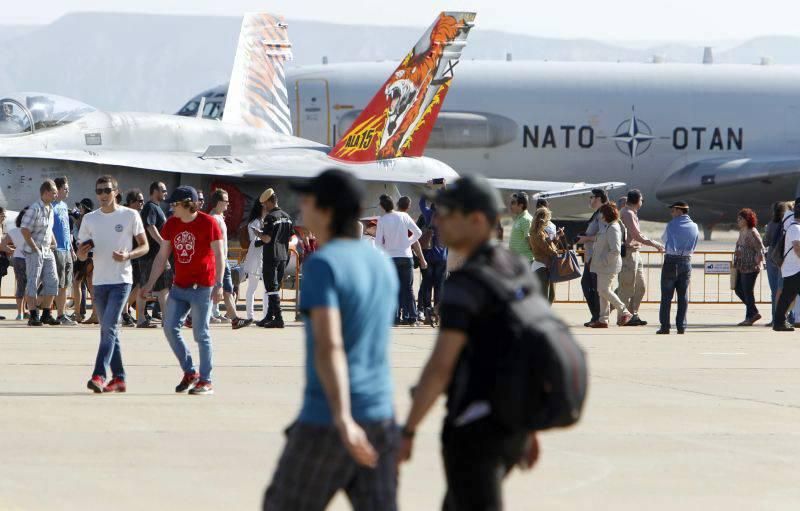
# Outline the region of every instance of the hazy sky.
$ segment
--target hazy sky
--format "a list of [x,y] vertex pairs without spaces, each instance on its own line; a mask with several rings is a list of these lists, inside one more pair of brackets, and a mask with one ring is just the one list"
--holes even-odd
[[212,0],[61,0],[40,0],[29,2],[3,0],[0,24],[47,23],[68,12],[81,11],[111,11],[238,16],[245,12],[267,10],[292,18],[347,23],[380,24],[421,26],[429,24],[436,12],[449,8],[477,10],[479,27],[543,36],[613,40],[679,41],[708,42],[719,40],[744,39],[761,35],[800,35],[800,6],[792,0],[763,0],[746,2],[741,0],[660,0],[646,2],[623,0],[456,0],[444,2],[437,0],[403,0],[394,2],[370,0]]

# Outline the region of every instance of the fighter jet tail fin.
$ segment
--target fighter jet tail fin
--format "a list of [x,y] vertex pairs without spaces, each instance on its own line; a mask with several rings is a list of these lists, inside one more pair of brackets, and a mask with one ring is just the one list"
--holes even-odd
[[285,79],[284,63],[292,59],[291,43],[289,42],[287,26],[282,17],[259,13],[249,13],[244,16],[223,116],[223,122],[273,130],[277,133],[292,135],[292,125]]
[[334,159],[350,162],[369,162],[407,156],[422,156],[425,147],[453,77],[453,71],[458,63],[470,29],[474,26],[475,12],[442,12],[393,73],[329,154]]

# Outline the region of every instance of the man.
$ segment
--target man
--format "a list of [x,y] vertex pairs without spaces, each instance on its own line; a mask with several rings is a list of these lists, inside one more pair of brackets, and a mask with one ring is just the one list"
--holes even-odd
[[532,215],[528,212],[529,198],[527,193],[522,192],[512,194],[510,202],[510,211],[514,218],[509,241],[509,249],[514,253],[522,257],[530,264],[534,259],[529,243],[530,231],[533,219]]
[[800,197],[795,199],[791,223],[787,223],[788,219],[784,218],[785,239],[783,249],[784,260],[781,266],[781,274],[783,278],[782,288],[776,305],[773,326],[773,331],[794,331],[794,326],[787,322],[787,313],[792,304],[796,299],[800,290]]
[[[24,254],[25,252],[27,282],[26,297],[27,305],[30,312],[28,326],[57,325],[61,324],[51,315],[51,309],[54,297],[58,290],[58,279],[54,254],[52,249],[54,244],[53,233],[54,215],[52,205],[57,195],[57,189],[53,180],[46,180],[40,187],[40,199],[31,205],[26,212],[21,223],[21,232],[25,240]],[[43,313],[40,320],[37,304],[37,297],[40,283],[43,287],[39,297]]]
[[226,310],[225,316],[231,323],[233,329],[239,329],[251,324],[252,320],[237,317],[233,281],[231,271],[228,262],[228,248],[227,227],[225,222],[224,213],[228,209],[229,199],[228,193],[222,189],[215,189],[210,199],[211,215],[217,223],[222,234],[222,241],[224,268],[223,287],[223,291]]
[[[132,263],[133,286],[126,306],[122,314],[122,324],[126,327],[135,327],[137,323],[133,318],[130,312],[132,307],[135,309],[139,294],[139,287],[140,277],[138,265]],[[124,204],[127,208],[135,210],[140,216],[145,202],[143,192],[138,188],[133,188],[125,194]]]
[[686,318],[688,306],[688,291],[691,275],[691,257],[696,248],[699,236],[698,226],[692,221],[688,214],[689,206],[685,201],[679,201],[672,204],[670,208],[672,219],[666,226],[662,239],[665,253],[661,276],[661,302],[659,312],[660,328],[656,334],[670,334],[670,311],[672,298],[677,290],[677,304],[676,325],[678,334],[684,334],[686,327]]
[[593,255],[593,251],[594,243],[600,227],[600,216],[599,211],[600,207],[608,202],[608,198],[606,192],[601,189],[593,189],[590,198],[590,206],[594,211],[590,219],[586,230],[584,234],[579,236],[577,242],[584,245],[584,268],[581,280],[581,285],[585,299],[589,308],[591,316],[591,320],[583,324],[588,328],[591,324],[599,321],[600,307],[600,300],[597,285],[597,278],[596,274],[591,272],[591,259]]
[[[163,182],[152,182],[149,188],[149,199],[141,211],[141,218],[147,234],[149,248],[149,252],[137,261],[140,281],[138,283],[141,289],[149,281],[155,259],[159,252],[163,239],[160,232],[166,222],[166,216],[160,205],[167,197],[167,188]],[[171,273],[168,266],[154,283],[153,291],[157,294],[162,314],[165,308],[172,281]],[[140,292],[136,302],[137,316],[137,328],[158,328],[155,324],[145,316],[145,311],[148,297]]]
[[497,340],[504,335],[503,313],[489,289],[469,270],[477,265],[490,268],[500,273],[522,275],[531,271],[527,263],[491,240],[502,203],[498,193],[484,178],[468,176],[460,179],[436,196],[437,224],[443,240],[450,250],[465,255],[467,260],[461,270],[452,273],[446,282],[440,311],[441,325],[436,345],[413,393],[413,402],[402,432],[403,438],[399,456],[401,461],[410,460],[414,436],[420,423],[441,394],[447,392],[447,412],[441,437],[447,488],[443,510],[502,510],[502,481],[514,466],[522,461],[531,467],[538,456],[538,445],[535,434],[528,431],[511,431],[497,426],[493,420],[489,400],[496,377],[494,361],[499,355]]
[[66,200],[69,196],[69,184],[66,176],[54,179],[57,189],[57,197],[53,204],[53,213],[54,217],[53,230],[55,241],[55,248],[54,255],[58,280],[58,292],[55,299],[57,312],[57,321],[62,325],[76,325],[77,323],[65,315],[65,309],[67,298],[67,290],[72,286],[73,274],[73,263],[76,258],[72,243],[70,224],[70,212]]
[[315,233],[320,248],[304,262],[300,308],[303,313],[306,337],[306,385],[300,416],[287,432],[287,442],[265,496],[263,508],[269,511],[322,511],[338,490],[345,490],[355,511],[395,511],[397,482],[396,462],[397,428],[394,422],[393,394],[388,356],[390,334],[398,284],[394,270],[386,256],[358,238],[363,185],[350,174],[337,170],[330,170],[294,188],[301,194],[300,207],[305,226]]
[[[88,260],[89,252],[93,252],[93,306],[96,311],[100,325],[100,343],[92,376],[86,386],[95,393],[126,392],[126,378],[122,359],[118,325],[123,311],[126,307],[133,283],[133,274],[131,261],[147,253],[149,247],[141,219],[136,211],[119,205],[115,198],[118,192],[118,183],[112,176],[104,175],[96,180],[96,195],[101,208],[83,216],[78,236],[78,258],[82,261]],[[105,385],[107,365],[111,370],[113,378]],[[135,238],[136,248],[132,247]]]
[[626,230],[625,234],[626,254],[622,262],[622,269],[619,275],[620,286],[618,295],[628,310],[634,316],[625,326],[643,326],[648,323],[642,320],[637,313],[646,291],[643,262],[640,253],[641,245],[651,246],[659,251],[663,251],[663,246],[657,241],[648,239],[641,231],[638,216],[638,212],[643,204],[643,197],[641,191],[634,189],[628,192],[626,199],[626,205],[620,211],[620,218]]
[[[423,271],[427,269],[428,265],[418,239],[411,247],[413,255],[416,256],[419,262],[420,269]],[[407,196],[401,196],[397,202],[397,210],[402,213],[409,214],[411,199]]]
[[265,301],[267,305],[267,311],[263,319],[256,324],[265,328],[285,328],[280,303],[280,291],[284,278],[285,269],[289,259],[289,243],[294,229],[292,219],[278,205],[278,197],[272,188],[268,188],[261,195],[259,199],[262,205],[268,212],[264,220],[264,229],[259,237],[263,243],[262,249],[263,265],[263,280],[265,288]]
[[421,238],[422,232],[416,224],[407,213],[396,211],[393,199],[387,195],[381,195],[379,203],[385,214],[379,218],[376,234],[376,245],[384,250],[391,257],[396,269],[400,285],[398,292],[398,306],[395,324],[413,326],[417,325],[417,318],[416,307],[413,294],[413,271],[412,246]]
[[[140,292],[145,296],[151,292],[165,268],[170,255],[174,254],[174,283],[169,294],[167,306],[164,310],[163,329],[171,347],[184,373],[183,378],[174,391],[179,393],[187,391],[193,395],[213,395],[212,376],[212,341],[209,327],[212,299],[222,299],[224,268],[222,234],[216,221],[208,215],[198,210],[198,196],[196,190],[189,186],[180,186],[174,190],[167,200],[173,208],[173,215],[165,224],[161,233],[164,240],[153,264],[149,279]],[[200,369],[198,374],[190,352],[181,333],[182,323],[191,312],[194,341],[199,345]]]
[[[91,294],[91,277],[93,269],[92,254],[90,250],[88,257],[84,262],[78,259],[74,262],[73,285],[72,291],[74,315],[75,319],[78,323],[89,324],[99,324],[96,320],[96,312],[94,309],[90,318],[86,319],[86,308],[87,296]],[[74,212],[74,219],[73,238],[77,241],[79,231],[82,220],[86,215],[94,210],[94,204],[92,200],[88,198],[84,198],[79,202],[75,204],[77,209]]]
[[433,325],[435,312],[439,306],[443,284],[445,279],[448,253],[447,248],[442,242],[437,228],[434,222],[436,207],[433,202],[428,207],[426,197],[422,194],[419,204],[423,222],[421,228],[423,232],[420,242],[425,241],[425,247],[423,247],[423,254],[428,266],[423,272],[418,297],[418,302],[424,309],[426,323]]

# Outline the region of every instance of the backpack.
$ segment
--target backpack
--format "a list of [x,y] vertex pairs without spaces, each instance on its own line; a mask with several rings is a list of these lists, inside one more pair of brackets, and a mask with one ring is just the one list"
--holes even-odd
[[239,243],[241,248],[246,250],[249,249],[250,243],[250,238],[249,227],[247,221],[239,226],[238,231],[238,237]]
[[588,371],[585,353],[572,336],[567,325],[555,316],[546,302],[540,295],[534,275],[526,271],[515,277],[502,276],[489,265],[468,265],[461,269],[472,276],[492,293],[495,302],[501,309],[502,325],[506,328],[507,335],[496,339],[506,345],[496,363],[497,375],[490,402],[493,418],[509,430],[541,430],[574,425],[580,418],[588,387]]
[[431,225],[426,221],[424,215],[420,215],[417,222],[417,226],[422,230],[422,234],[418,241],[423,251],[424,250],[429,250],[433,248],[433,229]]
[[[777,243],[770,247],[767,253],[767,256],[776,266],[781,267],[785,258],[791,250],[785,251],[785,246],[786,230],[783,225],[785,225],[782,221]],[[791,225],[797,224],[794,221]]]

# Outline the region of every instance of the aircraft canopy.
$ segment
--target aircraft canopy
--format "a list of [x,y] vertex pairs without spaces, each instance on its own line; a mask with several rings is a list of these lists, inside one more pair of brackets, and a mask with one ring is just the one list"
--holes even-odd
[[41,130],[50,129],[74,122],[95,111],[96,109],[79,101],[55,95],[39,93],[19,93],[0,99],[0,136],[27,135]]

